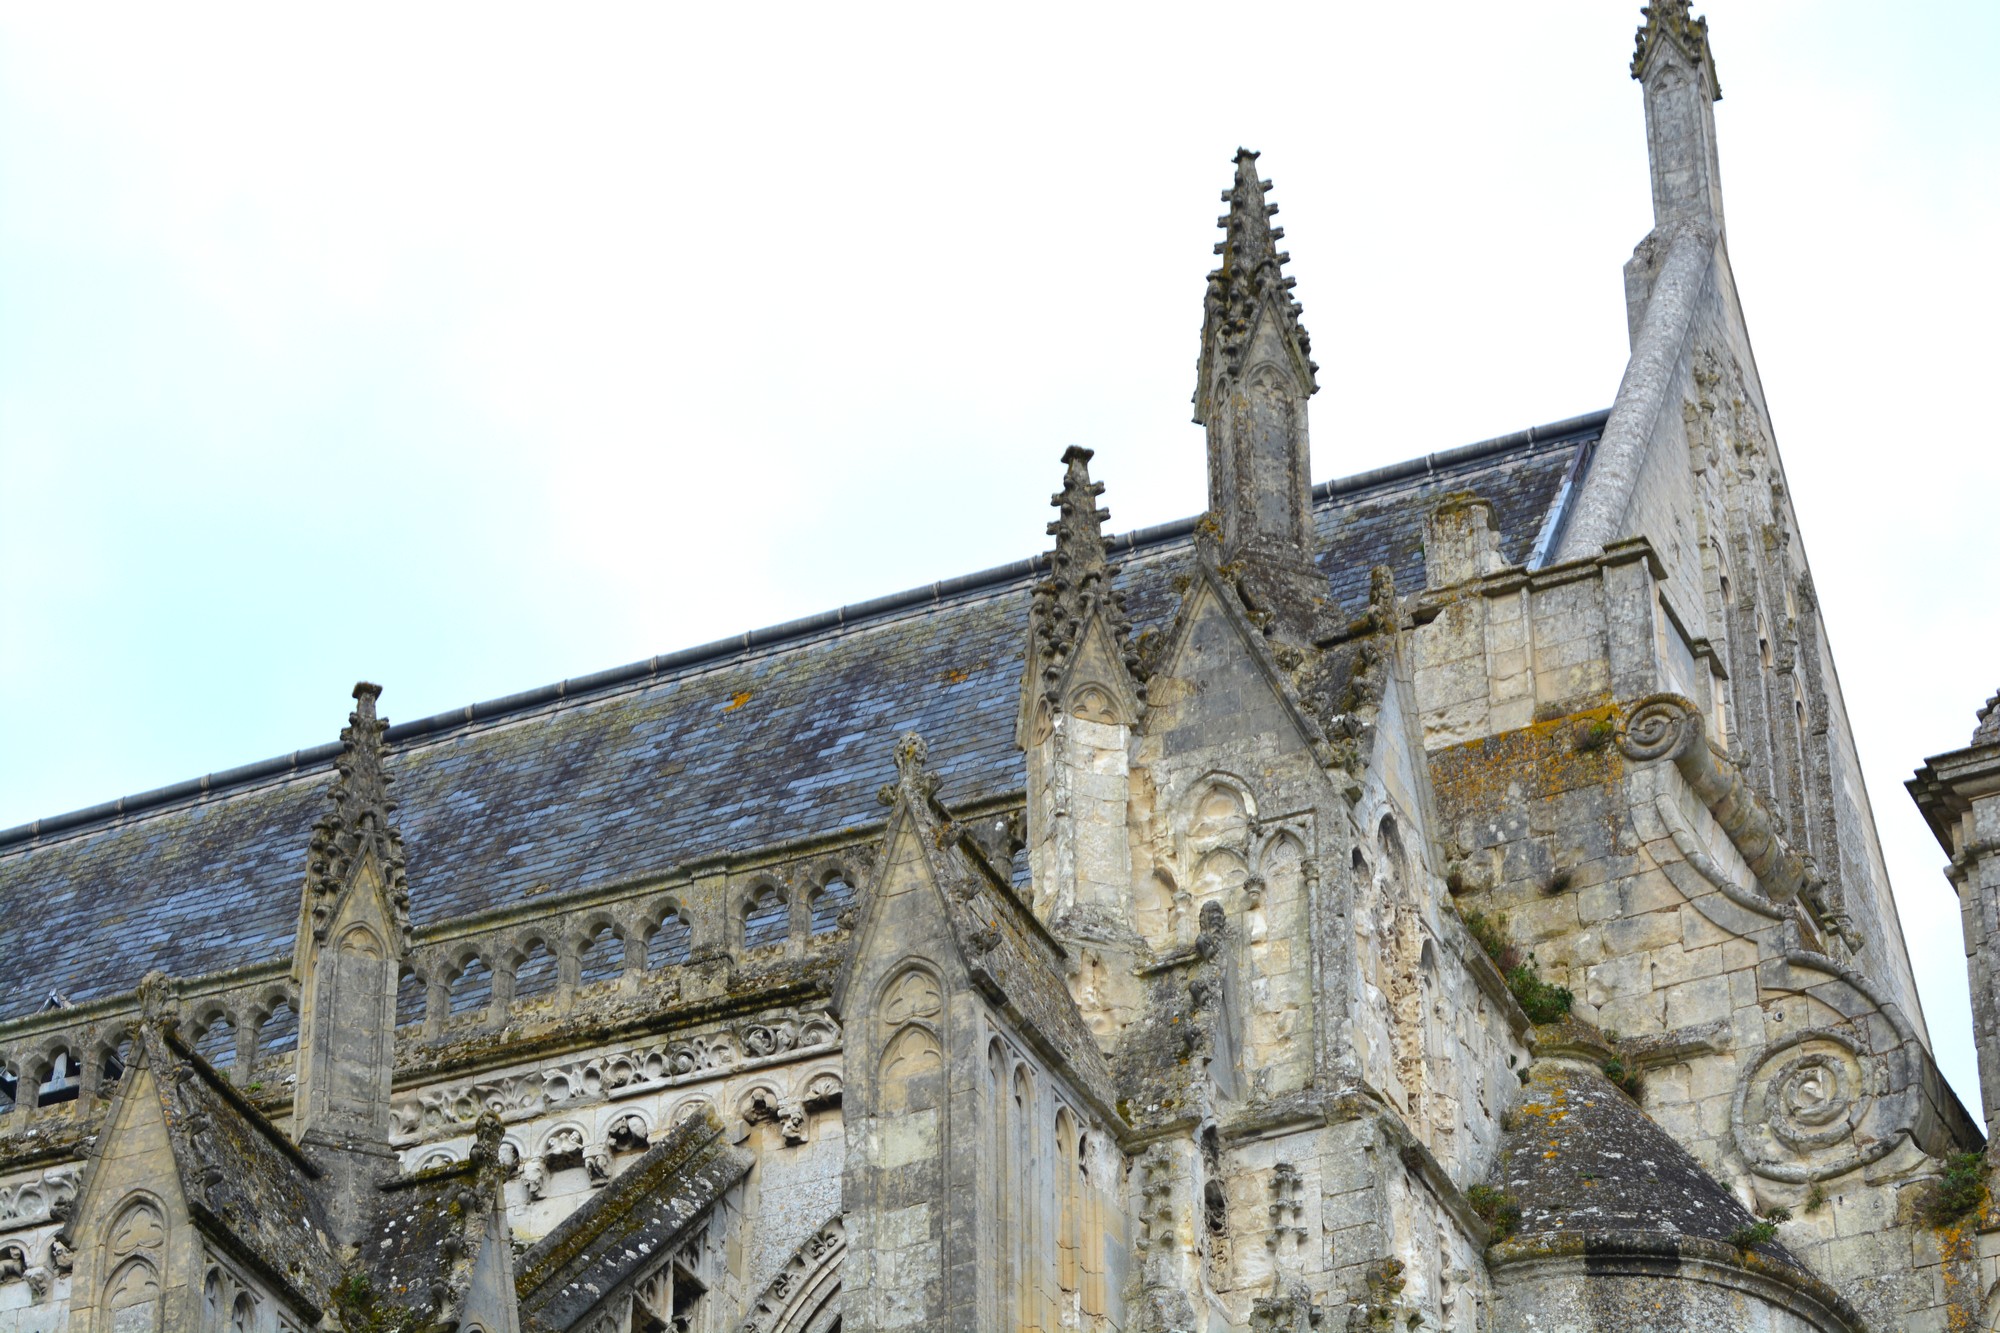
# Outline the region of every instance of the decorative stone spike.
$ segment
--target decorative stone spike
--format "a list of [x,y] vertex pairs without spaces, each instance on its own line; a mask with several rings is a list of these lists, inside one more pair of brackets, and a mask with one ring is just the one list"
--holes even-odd
[[[1050,498],[1059,515],[1045,529],[1057,542],[1050,555],[1051,575],[1036,588],[1030,613],[1035,645],[1042,660],[1043,696],[1054,704],[1063,669],[1094,606],[1102,606],[1121,653],[1129,666],[1137,661],[1130,644],[1130,623],[1121,594],[1111,585],[1118,568],[1109,562],[1109,545],[1102,530],[1111,512],[1095,503],[1106,487],[1091,480],[1087,466],[1094,452],[1080,446],[1070,446],[1064,453],[1065,474],[1063,488]],[[1135,687],[1144,695],[1135,673]]]
[[[1292,283],[1279,272],[1290,256],[1274,248],[1284,232],[1268,222],[1279,207],[1265,198],[1273,182],[1259,179],[1254,168],[1258,154],[1244,148],[1237,151],[1235,185],[1225,196],[1232,208],[1218,223],[1230,236],[1214,248],[1224,259],[1223,265],[1209,274],[1194,420],[1200,425],[1208,421],[1218,371],[1238,374],[1260,306],[1283,321],[1285,336],[1305,351],[1309,349],[1309,337],[1297,321],[1297,310],[1282,298]],[[1307,394],[1317,391],[1308,371]]]
[[336,763],[337,776],[327,796],[336,808],[316,822],[309,847],[308,885],[312,898],[312,923],[316,938],[323,942],[335,903],[363,856],[372,850],[383,875],[406,946],[409,929],[409,899],[401,835],[389,819],[397,805],[387,794],[393,779],[385,768],[383,739],[388,723],[377,716],[376,705],[382,687],[362,681],[352,691],[357,704],[340,736],[344,751]]

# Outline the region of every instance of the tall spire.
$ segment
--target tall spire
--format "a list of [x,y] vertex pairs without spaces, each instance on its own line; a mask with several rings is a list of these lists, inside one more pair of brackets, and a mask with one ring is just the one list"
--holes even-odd
[[1194,423],[1207,425],[1219,395],[1218,372],[1240,375],[1260,317],[1267,312],[1276,315],[1292,351],[1305,396],[1315,393],[1317,364],[1309,360],[1310,336],[1300,322],[1302,307],[1290,294],[1297,280],[1283,276],[1282,267],[1291,256],[1275,247],[1286,232],[1269,221],[1280,209],[1265,199],[1273,183],[1259,178],[1256,163],[1261,154],[1240,147],[1235,158],[1235,183],[1220,196],[1230,210],[1216,221],[1227,238],[1214,244],[1214,253],[1222,258],[1222,265],[1209,273],[1198,381],[1194,397]]
[[1299,610],[1291,604],[1314,593],[1307,400],[1317,390],[1316,365],[1309,359],[1310,339],[1300,322],[1301,308],[1290,293],[1295,282],[1281,273],[1290,256],[1276,248],[1284,230],[1269,223],[1278,206],[1266,201],[1272,182],[1258,178],[1256,152],[1238,149],[1234,186],[1222,196],[1230,210],[1217,221],[1227,235],[1215,248],[1223,264],[1208,275],[1194,420],[1207,428],[1211,515],[1220,527],[1223,558],[1261,576],[1263,596],[1275,612]]
[[1630,74],[1644,87],[1656,228],[1684,221],[1707,224],[1720,232],[1723,217],[1712,103],[1721,99],[1705,18],[1692,17],[1689,0],[1657,0],[1641,10],[1645,20],[1637,32]]
[[365,854],[373,853],[404,945],[409,932],[409,899],[401,834],[389,821],[397,805],[387,794],[393,780],[383,763],[383,736],[388,724],[377,717],[376,706],[382,687],[362,681],[352,691],[357,704],[340,736],[344,751],[336,763],[337,777],[327,795],[336,808],[316,822],[309,849],[308,887],[312,928],[317,941],[323,944],[340,897]]
[[1110,512],[1097,506],[1105,484],[1091,481],[1088,465],[1094,451],[1073,445],[1064,452],[1064,485],[1049,501],[1059,514],[1045,529],[1057,542],[1050,556],[1052,572],[1035,590],[1031,611],[1033,657],[1039,661],[1039,693],[1052,706],[1057,705],[1066,670],[1092,611],[1102,608],[1110,632],[1135,683],[1135,692],[1144,693],[1137,683],[1138,653],[1129,638],[1129,623],[1121,594],[1111,584],[1117,568],[1110,564],[1102,527]]

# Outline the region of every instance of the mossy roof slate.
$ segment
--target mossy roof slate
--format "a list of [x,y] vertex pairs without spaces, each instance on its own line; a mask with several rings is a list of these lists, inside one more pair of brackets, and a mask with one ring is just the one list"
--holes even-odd
[[[883,818],[874,793],[893,777],[892,744],[906,730],[924,735],[944,800],[954,806],[1020,791],[1024,779],[1012,732],[1031,592],[1041,565],[966,581],[919,605],[751,644],[736,653],[525,707],[475,707],[458,723],[436,718],[390,750],[417,925],[520,902],[532,893],[584,890],[655,874],[719,853],[744,853],[793,838],[861,829]],[[150,968],[188,977],[285,956],[291,948],[311,826],[324,809],[332,756],[250,781],[221,778],[174,800],[133,799],[90,819],[55,819],[0,835],[0,950],[9,983],[0,996],[0,1021],[35,1011],[52,991],[76,1002],[129,991]],[[1387,562],[1405,591],[1423,584],[1423,518],[1437,495],[1470,490],[1490,500],[1508,561],[1527,560],[1602,415],[1323,487],[1314,509],[1333,598],[1356,613],[1365,605],[1370,568]],[[1140,627],[1162,624],[1174,607],[1173,577],[1193,558],[1187,524],[1137,538],[1121,556],[1129,607]]]
[[654,1146],[520,1258],[516,1281],[522,1328],[530,1333],[547,1333],[581,1326],[586,1316],[623,1283],[661,1265],[726,1192],[750,1171],[752,1155],[725,1142],[721,1123],[710,1113],[701,1113],[673,1127]]

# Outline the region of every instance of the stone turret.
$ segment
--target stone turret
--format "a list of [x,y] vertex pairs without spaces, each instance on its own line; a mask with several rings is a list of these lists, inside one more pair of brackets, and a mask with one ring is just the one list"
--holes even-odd
[[1046,529],[1056,540],[1049,576],[1035,591],[1016,740],[1029,759],[1027,828],[1036,912],[1057,929],[1083,928],[1087,935],[1130,934],[1126,905],[1130,882],[1130,855],[1124,833],[1128,798],[1128,745],[1143,707],[1145,690],[1122,599],[1112,583],[1117,570],[1108,560],[1102,524],[1110,515],[1096,503],[1105,486],[1089,477],[1089,449],[1073,446],[1064,453],[1064,485],[1050,500],[1059,515]]
[[1981,710],[1971,742],[1966,748],[1930,759],[1907,785],[1950,861],[1946,872],[1958,895],[1967,960],[1975,1042],[1989,1140],[2000,1130],[2000,694],[1996,694]]
[[294,977],[301,999],[293,1134],[330,1179],[329,1201],[336,1233],[350,1235],[376,1184],[397,1169],[389,1143],[396,991],[409,943],[409,900],[400,835],[394,827],[382,741],[387,724],[375,714],[381,687],[364,682],[354,688],[356,707],[341,735],[343,750],[328,797],[335,808],[315,824],[294,959]]
[[1317,389],[1316,364],[1309,359],[1310,339],[1300,322],[1301,306],[1290,296],[1295,280],[1282,275],[1289,255],[1275,248],[1285,231],[1269,223],[1278,206],[1265,200],[1272,184],[1258,177],[1255,152],[1238,149],[1235,184],[1221,196],[1230,210],[1217,221],[1227,237],[1214,247],[1223,264],[1209,274],[1193,419],[1207,428],[1211,519],[1219,526],[1222,561],[1243,566],[1251,599],[1280,614],[1309,609],[1319,581],[1314,571],[1307,400]]

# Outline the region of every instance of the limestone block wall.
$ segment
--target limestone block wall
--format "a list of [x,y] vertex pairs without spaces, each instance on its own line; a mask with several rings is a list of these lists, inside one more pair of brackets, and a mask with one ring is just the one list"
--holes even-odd
[[[1629,711],[1613,706],[1580,709],[1467,743],[1437,747],[1430,756],[1441,818],[1453,845],[1460,910],[1478,913],[1547,978],[1575,992],[1574,1014],[1604,1031],[1624,1068],[1640,1072],[1639,1104],[1756,1212],[1782,1205],[1794,1214],[1779,1237],[1862,1310],[1891,1327],[1944,1327],[1952,1287],[1972,1280],[1940,1235],[1912,1221],[1946,1151],[1977,1139],[1934,1068],[1920,1032],[1863,955],[1855,958],[1827,915],[1806,900],[1774,901],[1741,847],[1677,767],[1628,744]],[[1614,686],[1643,677],[1624,672],[1613,644],[1599,670]],[[1605,571],[1604,624],[1619,624],[1612,571]]]
[[[1658,562],[1663,601],[1690,644],[1705,645],[1728,678],[1711,718],[1716,738],[1739,749],[1747,771],[1801,850],[1813,856],[1825,877],[1828,907],[1858,946],[1878,959],[1877,976],[1922,1031],[1914,983],[1828,641],[1724,243],[1716,239],[1700,274],[1686,292],[1668,292],[1667,300],[1686,305],[1670,364],[1657,387],[1628,386],[1634,407],[1643,399],[1653,407],[1636,476],[1614,530],[1620,537],[1647,540]],[[1640,245],[1628,270],[1636,327],[1666,263],[1667,233],[1657,232]],[[1662,684],[1692,696],[1694,688]],[[1589,554],[1565,547],[1565,557]]]

